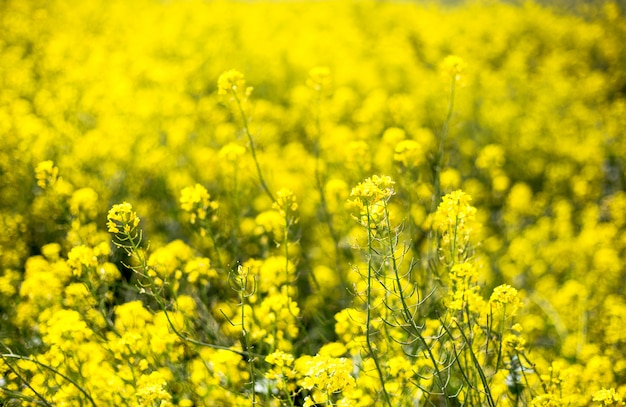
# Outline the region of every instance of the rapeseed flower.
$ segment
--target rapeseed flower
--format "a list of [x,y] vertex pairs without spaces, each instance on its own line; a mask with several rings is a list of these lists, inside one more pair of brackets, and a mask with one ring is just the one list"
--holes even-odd
[[139,224],[140,220],[136,213],[133,209],[131,203],[124,202],[121,204],[115,204],[109,211],[107,217],[107,230],[111,233],[118,235],[118,234],[129,235],[133,234]]

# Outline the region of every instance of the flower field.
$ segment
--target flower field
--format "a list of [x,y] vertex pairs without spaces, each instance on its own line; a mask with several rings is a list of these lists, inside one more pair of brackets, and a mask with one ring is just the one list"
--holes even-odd
[[525,2],[470,1],[451,4],[337,0],[282,2],[184,0],[88,1],[0,0],[0,406],[597,406],[624,405],[626,398],[626,57],[626,22],[621,2],[588,2],[566,9]]

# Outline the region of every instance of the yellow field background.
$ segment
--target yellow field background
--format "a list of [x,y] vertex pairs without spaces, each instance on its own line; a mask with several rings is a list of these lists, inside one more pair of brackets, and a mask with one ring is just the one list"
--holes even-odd
[[619,3],[599,2],[564,9],[525,2],[468,1],[446,6],[435,2],[122,0],[84,1],[0,0],[0,406],[59,406],[391,406],[556,406],[621,405],[626,395],[626,170],[626,19]]

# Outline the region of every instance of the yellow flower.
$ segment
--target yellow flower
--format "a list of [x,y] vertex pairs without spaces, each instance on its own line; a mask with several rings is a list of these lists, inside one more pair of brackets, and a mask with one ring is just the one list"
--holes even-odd
[[187,187],[182,190],[180,200],[181,208],[190,214],[190,223],[194,224],[199,221],[203,221],[207,219],[208,215],[217,209],[220,205],[215,201],[210,201],[210,195],[204,186],[196,184],[192,187]]
[[461,75],[466,69],[466,64],[464,60],[460,57],[455,55],[448,55],[443,61],[441,67],[442,73],[448,78],[452,78],[456,81],[460,81]]
[[244,75],[240,72],[234,69],[231,69],[221,74],[218,80],[218,94],[223,96],[230,95],[235,97],[240,100],[244,100],[251,94],[253,87],[246,87],[246,83]]
[[306,83],[308,86],[318,92],[326,88],[330,85],[331,80],[330,69],[327,67],[313,67],[309,72],[309,76]]
[[[303,374],[304,378],[301,383],[302,387],[309,390],[315,389],[320,391],[323,395],[327,395],[340,392],[355,387],[355,379],[351,376],[352,368],[352,364],[350,360],[343,358],[336,358],[319,355],[313,357],[307,356],[300,358],[296,362],[296,368]],[[321,401],[314,391],[314,401],[319,402]]]
[[88,220],[95,218],[98,210],[98,200],[99,198],[97,192],[90,188],[82,188],[73,192],[69,202],[70,210],[71,214],[76,217],[80,217],[81,215]]
[[238,143],[230,142],[221,148],[218,154],[218,158],[231,162],[235,162],[241,158],[246,152],[246,148]]
[[525,348],[526,343],[525,339],[516,334],[506,334],[502,341],[504,345],[507,352],[512,353],[523,352]]
[[517,290],[509,285],[504,284],[495,288],[490,298],[490,303],[494,311],[505,313],[506,317],[510,317],[516,315],[517,312],[521,305]]
[[53,161],[47,160],[48,161],[43,161],[38,164],[35,169],[35,176],[37,180],[37,185],[44,189],[55,184],[58,179],[59,171],[58,167],[55,166]]
[[67,263],[72,267],[73,274],[78,277],[82,277],[83,271],[95,270],[98,265],[98,260],[92,248],[82,245],[72,248],[68,255],[68,259]]
[[131,203],[124,202],[121,204],[115,204],[108,213],[107,218],[107,228],[110,233],[118,234],[122,233],[127,235],[136,229],[140,221],[140,219],[133,210]]
[[444,254],[449,256],[453,259],[462,258],[466,252],[470,239],[478,229],[480,225],[476,220],[476,208],[470,205],[471,197],[461,190],[456,190],[444,196],[433,217],[433,229],[440,233],[441,239],[441,246]]
[[361,205],[371,205],[380,201],[389,199],[395,192],[392,186],[396,183],[388,176],[383,176],[375,175],[358,184],[351,191],[350,196],[353,197],[353,201],[357,201],[361,203]]
[[599,402],[600,406],[624,405],[621,396],[615,392],[613,388],[608,389],[604,388],[594,393],[593,397],[593,401]]
[[283,188],[277,192],[276,196],[276,200],[273,204],[272,207],[277,210],[282,217],[286,220],[288,226],[294,223],[298,223],[298,220],[296,212],[298,208],[298,204],[296,198],[294,194],[289,188]]
[[167,383],[165,377],[160,372],[156,371],[146,375],[140,376],[137,381],[137,388],[135,396],[136,396],[140,406],[144,406],[148,407],[155,406],[159,406],[163,407],[172,405],[170,402],[172,398],[170,393],[166,389]]
[[413,140],[402,140],[396,145],[394,155],[394,160],[402,164],[406,168],[412,169],[417,167],[423,163],[425,158],[424,150],[421,145],[417,141]]

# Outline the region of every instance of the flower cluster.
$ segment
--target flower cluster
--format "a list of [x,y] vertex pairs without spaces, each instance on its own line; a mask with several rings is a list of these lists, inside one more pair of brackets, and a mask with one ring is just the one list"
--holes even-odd
[[201,233],[206,233],[206,222],[212,220],[212,217],[219,206],[218,202],[210,200],[210,195],[204,186],[197,184],[193,186],[182,189],[179,202],[182,209],[189,214],[190,218],[189,220],[192,225],[198,224],[200,227]]
[[107,215],[107,228],[108,232],[118,235],[131,235],[137,230],[140,220],[136,213],[133,209],[131,204],[127,202],[113,205]]
[[433,229],[438,232],[441,237],[442,256],[453,262],[463,258],[467,255],[467,251],[470,247],[471,239],[475,237],[480,225],[476,220],[476,208],[470,205],[471,197],[460,189],[444,196],[433,217]]
[[384,176],[375,175],[357,184],[350,192],[350,198],[347,205],[353,210],[353,217],[360,223],[366,226],[374,226],[373,229],[380,224],[380,220],[384,215],[384,209],[387,201],[395,194],[394,187],[395,182],[388,176]]
[[250,87],[246,87],[246,81],[244,75],[237,70],[231,69],[220,75],[218,79],[218,94],[224,96],[228,96],[237,100],[242,104],[251,94],[254,88]]

